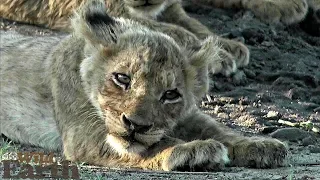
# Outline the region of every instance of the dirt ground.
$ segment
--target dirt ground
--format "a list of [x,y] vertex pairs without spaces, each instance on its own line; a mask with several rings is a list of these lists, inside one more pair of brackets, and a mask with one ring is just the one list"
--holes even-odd
[[[218,34],[230,38],[236,38],[245,42],[251,51],[251,60],[250,65],[237,73],[231,78],[226,78],[218,75],[212,77],[210,95],[204,99],[200,105],[203,110],[228,126],[249,136],[255,135],[268,136],[282,139],[288,143],[290,152],[287,166],[275,169],[257,169],[230,167],[221,172],[190,173],[180,172],[167,173],[163,172],[154,172],[131,170],[115,170],[86,166],[81,166],[82,179],[88,179],[86,172],[96,174],[95,179],[101,178],[112,179],[157,179],[161,178],[170,179],[301,179],[320,179],[320,137],[319,133],[320,123],[320,37],[309,35],[304,30],[309,27],[320,31],[320,25],[312,21],[306,21],[300,25],[295,25],[286,27],[279,25],[275,26],[262,23],[249,12],[208,8],[188,4],[184,7],[190,15],[198,19]],[[35,35],[62,34],[36,27],[0,19],[0,29],[15,30],[25,34]],[[39,151],[33,147],[19,146],[19,149],[26,150]]]

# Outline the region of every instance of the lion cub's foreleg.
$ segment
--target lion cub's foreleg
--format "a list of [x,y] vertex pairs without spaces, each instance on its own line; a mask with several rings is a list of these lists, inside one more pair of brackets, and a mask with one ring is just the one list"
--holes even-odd
[[[218,71],[210,71],[215,74],[217,73],[221,73],[227,76],[234,72],[237,68],[246,66],[249,62],[249,57],[250,55],[249,50],[243,43],[236,41],[222,38],[215,34],[210,31],[207,27],[202,24],[197,20],[193,18],[188,16],[180,4],[176,3],[166,9],[162,16],[161,20],[170,23],[179,25],[183,27],[196,35],[200,39],[204,39],[209,36],[217,37],[219,43],[223,50],[219,52],[220,60],[212,62],[213,66],[220,66],[225,67]],[[235,66],[231,72],[228,65],[234,64]]]
[[221,143],[213,139],[203,140],[197,140],[189,142],[185,142],[179,139],[168,137],[164,137],[164,138],[144,152],[136,152],[124,153],[124,151],[118,151],[109,145],[109,143],[116,143],[105,141],[101,138],[96,142],[85,139],[82,143],[82,149],[70,149],[70,147],[75,147],[73,143],[64,139],[65,148],[64,149],[64,154],[67,154],[67,159],[73,161],[87,162],[91,164],[112,167],[122,167],[137,168],[153,170],[176,171],[196,171],[219,170],[225,166],[229,161],[227,148]]
[[[225,164],[229,162],[227,148],[220,142],[212,139],[206,140],[197,140],[189,142],[185,142],[179,139],[170,137],[165,135],[161,140],[147,149],[148,150],[140,151],[133,147],[131,148],[137,150],[137,152],[132,151],[128,152],[123,148],[121,144],[116,141],[111,141],[105,136],[109,137],[104,128],[104,122],[94,118],[92,119],[84,119],[85,121],[74,124],[71,122],[64,122],[72,124],[60,126],[62,129],[62,139],[64,147],[63,148],[66,159],[75,162],[86,162],[90,164],[112,167],[132,167],[153,170],[166,170],[164,171],[181,170],[193,171],[200,170],[218,170],[224,167]],[[66,117],[68,119],[76,118],[71,113],[69,114],[60,111],[56,118]],[[86,123],[92,124],[87,129],[83,128]],[[92,129],[101,130],[101,132],[92,132]],[[77,138],[79,137],[86,137],[84,138]]]
[[179,122],[173,133],[175,137],[181,138],[187,141],[195,139],[214,139],[224,144],[228,148],[229,156],[231,161],[231,165],[236,166],[247,166],[261,168],[266,168],[279,166],[283,165],[287,152],[286,146],[283,143],[276,139],[267,138],[259,137],[245,137],[236,133],[232,132],[222,125],[217,122],[210,116],[199,111],[194,113],[185,119]]
[[145,157],[141,164],[143,169],[154,169],[161,163],[161,167],[156,168],[156,169],[168,171],[198,171],[215,170],[219,170],[225,166],[225,164],[229,162],[229,159],[227,155],[227,148],[221,143],[217,141],[212,139],[206,140],[196,140],[186,143],[178,139],[173,138],[169,137],[165,137],[154,147],[149,149],[149,155]]

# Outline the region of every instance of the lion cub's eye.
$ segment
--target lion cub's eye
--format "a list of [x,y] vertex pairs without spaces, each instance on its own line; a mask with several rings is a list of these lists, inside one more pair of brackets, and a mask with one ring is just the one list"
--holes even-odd
[[169,90],[165,92],[164,93],[161,98],[160,101],[164,103],[174,103],[179,101],[182,96],[178,91],[179,90],[175,89],[173,90]]
[[113,79],[114,83],[124,89],[127,89],[129,87],[131,80],[131,78],[127,75],[120,73],[113,73]]

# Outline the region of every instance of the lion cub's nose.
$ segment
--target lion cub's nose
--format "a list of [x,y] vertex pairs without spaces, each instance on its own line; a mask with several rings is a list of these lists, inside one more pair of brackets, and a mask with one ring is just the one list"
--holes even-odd
[[129,131],[134,132],[132,131],[139,133],[144,133],[148,131],[152,128],[152,125],[139,125],[136,123],[132,121],[134,120],[127,118],[123,113],[122,116],[122,120],[126,127]]

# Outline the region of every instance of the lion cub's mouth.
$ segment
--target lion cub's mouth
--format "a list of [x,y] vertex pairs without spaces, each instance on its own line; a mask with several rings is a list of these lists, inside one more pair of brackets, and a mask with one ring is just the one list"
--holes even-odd
[[116,151],[121,154],[132,153],[138,154],[142,153],[147,150],[150,146],[160,141],[164,134],[164,131],[159,131],[152,134],[141,134],[135,133],[128,135],[125,136],[121,136],[113,134],[108,134],[107,137],[107,141],[110,146]]
[[160,141],[164,135],[164,130],[157,130],[152,132],[143,134],[137,133],[131,133],[126,135],[108,134],[107,137],[107,141],[113,148],[119,152],[125,152],[123,151],[130,152],[138,152],[140,153],[145,150],[149,147],[156,143]]
[[132,133],[128,135],[122,136],[120,136],[118,137],[126,141],[131,144],[136,143],[142,144],[146,146],[150,146],[158,142],[163,136],[164,132],[165,131],[160,130],[150,133]]

